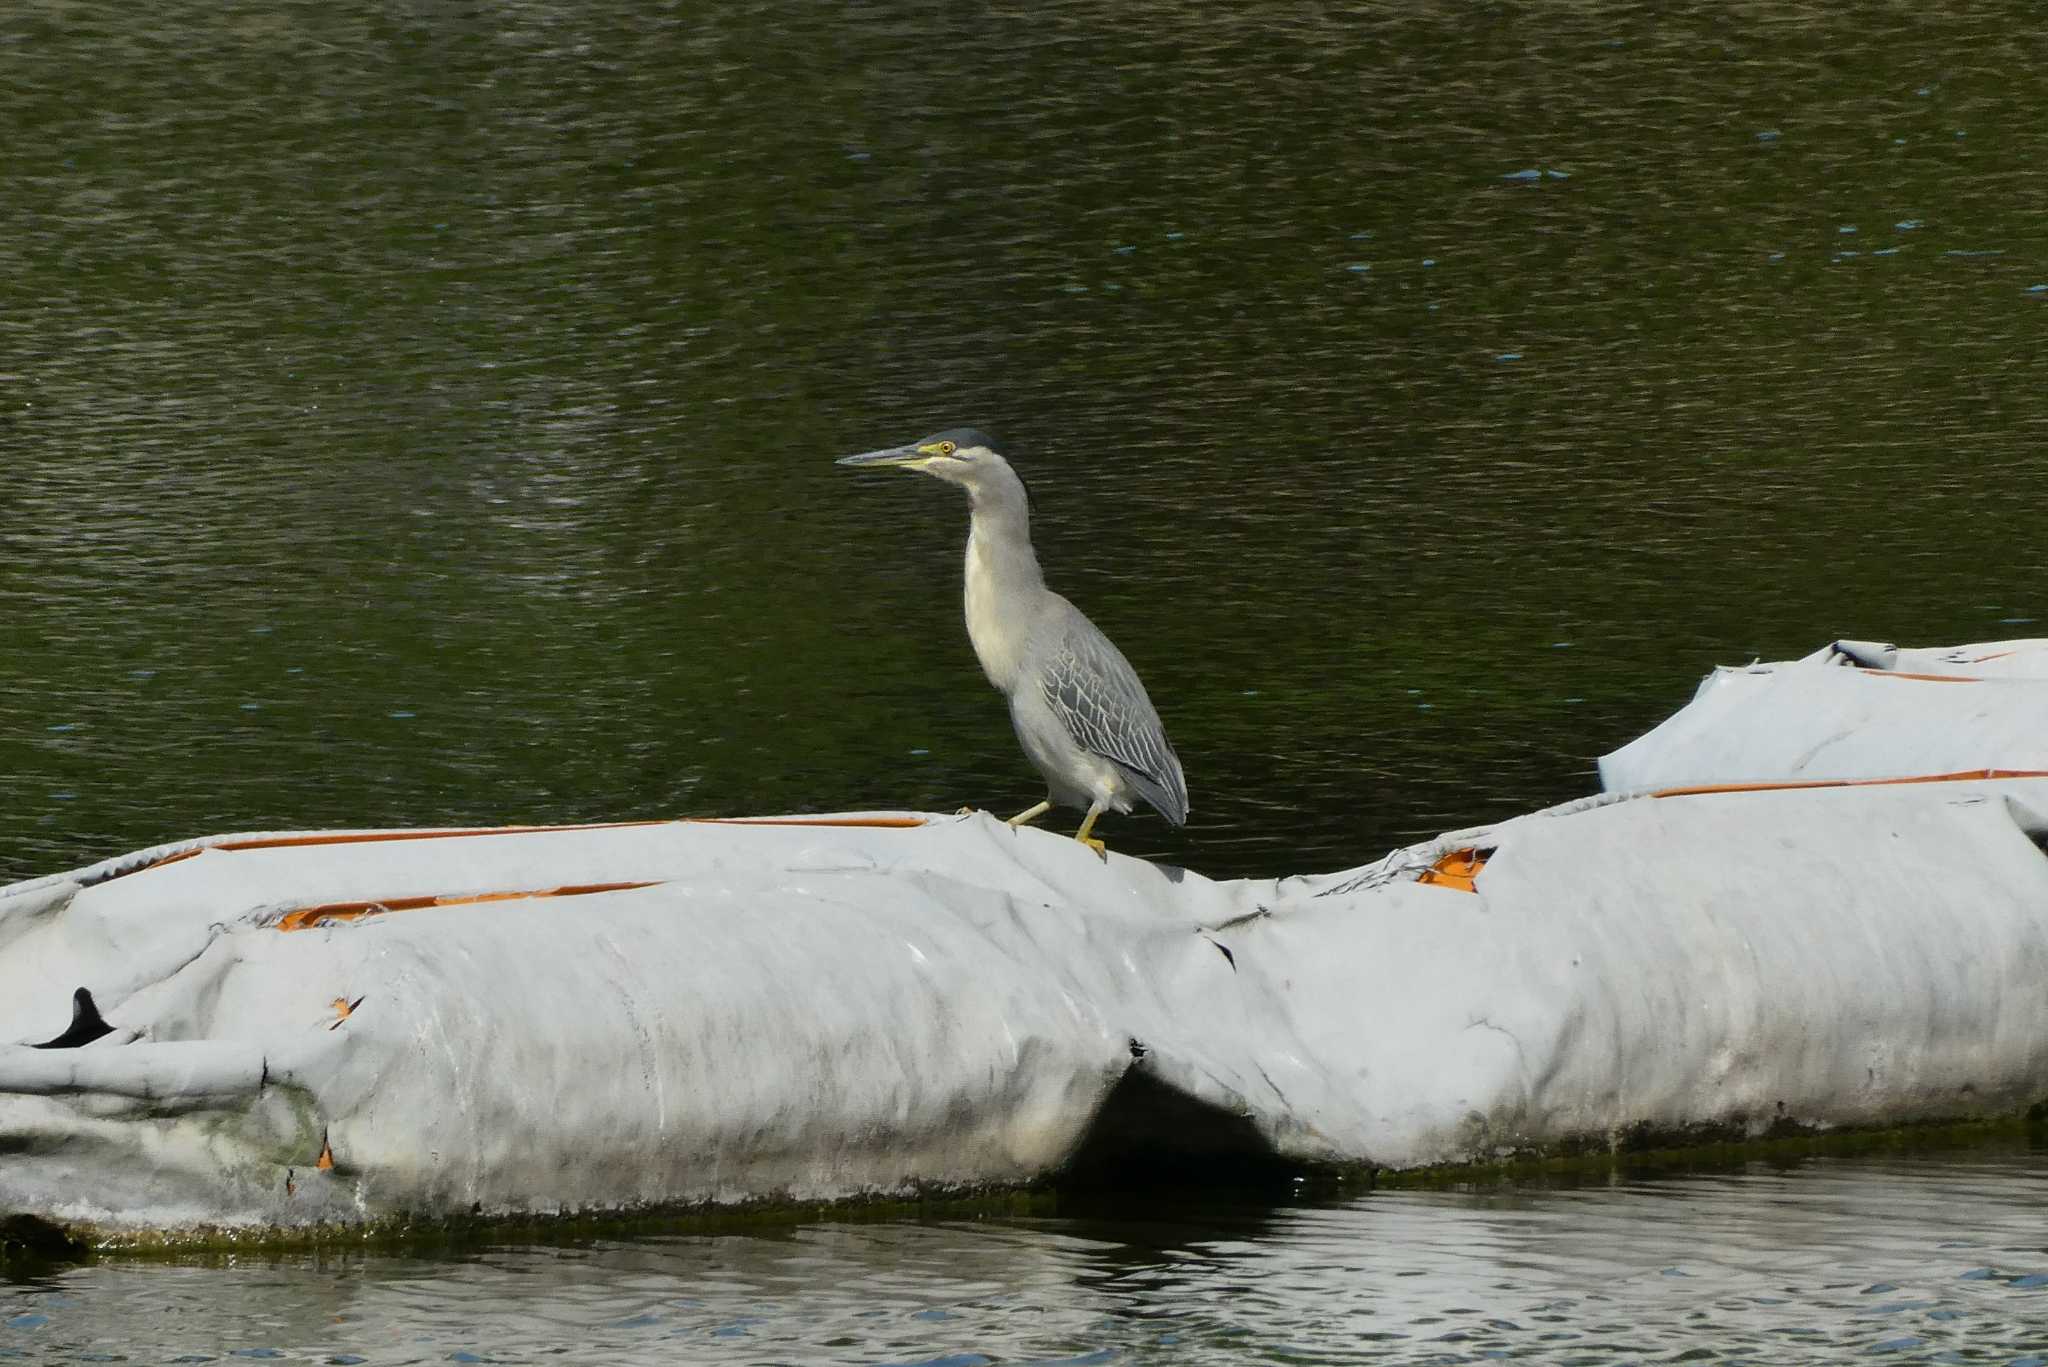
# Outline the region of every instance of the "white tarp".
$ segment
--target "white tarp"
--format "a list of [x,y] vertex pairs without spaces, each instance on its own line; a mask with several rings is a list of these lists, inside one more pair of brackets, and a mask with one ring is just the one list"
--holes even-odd
[[[1652,1128],[1870,1125],[2013,1110],[2048,1091],[2048,780],[2007,780],[1587,802],[1418,845],[1351,874],[1222,884],[973,815],[907,825],[674,823],[392,839],[224,838],[162,863],[163,850],[1,891],[0,1208],[103,1231],[355,1223],[407,1215],[609,1211],[702,1203],[897,1195],[1029,1182],[1145,1118],[1114,1102],[1135,1083],[1201,1104],[1214,1122],[1163,1126],[1169,1142],[1212,1148],[1234,1126],[1285,1159],[1399,1167],[1483,1160]],[[64,1031],[76,987],[90,989],[111,1031],[79,1048],[29,1048]]]
[[1841,641],[1800,660],[1718,668],[1702,682],[1690,703],[1659,726],[1599,760],[1603,788],[1617,792],[1707,784],[1864,779],[1988,770],[2048,771],[2048,638],[1913,650],[1866,642]]

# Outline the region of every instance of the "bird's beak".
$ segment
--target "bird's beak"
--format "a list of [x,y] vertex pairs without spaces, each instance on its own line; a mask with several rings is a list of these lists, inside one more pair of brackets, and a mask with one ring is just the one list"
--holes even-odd
[[930,454],[922,450],[915,444],[910,444],[842,457],[837,460],[837,464],[847,466],[901,467],[906,466],[919,466],[931,458]]

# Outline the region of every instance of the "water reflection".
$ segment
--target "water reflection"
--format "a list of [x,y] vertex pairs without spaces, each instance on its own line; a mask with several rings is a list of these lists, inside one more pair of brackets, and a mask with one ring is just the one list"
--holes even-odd
[[2048,1344],[2048,1254],[2034,1213],[2048,1189],[2042,1151],[2007,1148],[1922,1158],[1829,1160],[1566,1188],[1377,1193],[1335,1204],[1236,1205],[1211,1198],[1118,1202],[1045,1218],[807,1226],[750,1236],[675,1237],[571,1247],[500,1246],[450,1261],[329,1256],[234,1260],[227,1268],[108,1262],[0,1290],[0,1352],[38,1358],[113,1353],[150,1360],[260,1354],[298,1361],[915,1362],[1239,1362],[1249,1357],[1325,1362],[1623,1361],[1673,1357],[1775,1361],[1885,1350],[1905,1361],[2015,1360]]

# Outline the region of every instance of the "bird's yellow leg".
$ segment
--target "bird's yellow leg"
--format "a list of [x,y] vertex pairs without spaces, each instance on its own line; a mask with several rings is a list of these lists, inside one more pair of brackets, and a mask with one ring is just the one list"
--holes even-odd
[[1091,833],[1097,820],[1104,809],[1101,803],[1092,805],[1075,835],[1075,840],[1094,851],[1106,861],[1107,851],[1105,842],[1099,839],[1091,838]]
[[1040,801],[1029,808],[1008,819],[1006,824],[1015,827],[1029,824],[1049,810],[1052,804],[1048,801]]

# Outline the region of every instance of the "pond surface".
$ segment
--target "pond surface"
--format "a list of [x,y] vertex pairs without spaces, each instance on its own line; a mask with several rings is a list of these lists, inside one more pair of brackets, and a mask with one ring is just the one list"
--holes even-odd
[[224,11],[210,0],[51,3],[0,8],[0,633],[0,879],[217,829],[554,821],[885,806],[1019,810],[1042,794],[967,646],[958,605],[964,501],[932,480],[834,468],[831,458],[967,422],[998,432],[1030,480],[1048,575],[1118,640],[1146,678],[1187,767],[1194,823],[1111,822],[1112,843],[1220,875],[1342,868],[1404,841],[1584,793],[1596,758],[1678,706],[1710,664],[1803,654],[1840,635],[1936,643],[2047,633],[2048,119],[2036,81],[2048,40],[2033,6],[1562,7],[870,6],[322,0]]
[[[0,881],[219,829],[587,820],[874,807],[1021,809],[1041,796],[959,621],[960,497],[931,481],[835,469],[831,458],[967,422],[998,432],[1030,481],[1048,575],[1116,638],[1146,678],[1187,767],[1195,817],[1184,832],[1146,815],[1105,824],[1112,845],[1223,877],[1343,868],[1403,842],[1589,792],[1594,760],[1677,707],[1711,664],[1802,654],[1842,635],[1932,644],[2047,633],[2048,34],[2032,4],[1674,6],[751,3],[103,0],[20,0],[0,19]],[[1615,1357],[1953,1351],[1995,1361],[2041,1345],[2037,1157],[1841,1166],[1572,1193],[1377,1196],[1353,1206],[1129,1221],[825,1227],[783,1237],[495,1251],[465,1262],[90,1267],[28,1296],[0,1347],[58,1357],[108,1343],[415,1360],[562,1350],[600,1360],[1226,1359],[1574,1353],[1567,1330]]]
[[408,1363],[993,1364],[1485,1363],[1753,1362],[2048,1363],[2048,1151],[2009,1145],[1911,1157],[1835,1159],[1573,1187],[1378,1192],[1336,1203],[1245,1204],[1173,1195],[1099,1206],[1066,1197],[1055,1216],[946,1222],[814,1225],[744,1237],[680,1236],[569,1247],[508,1246],[440,1259],[328,1255],[184,1266],[111,1261],[0,1289],[0,1354],[39,1361]]

